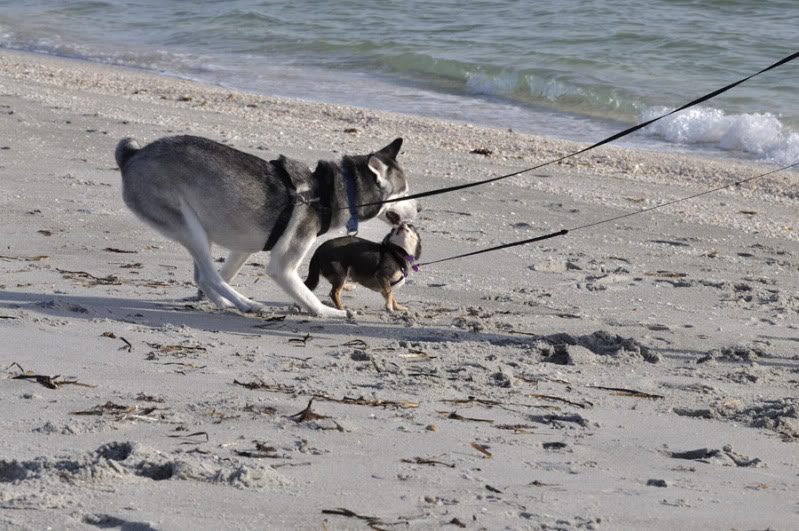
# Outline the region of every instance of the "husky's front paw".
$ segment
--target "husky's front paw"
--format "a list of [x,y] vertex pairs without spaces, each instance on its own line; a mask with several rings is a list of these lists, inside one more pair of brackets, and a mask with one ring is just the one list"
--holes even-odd
[[250,300],[248,300],[237,308],[241,311],[245,313],[257,312],[261,311],[264,307],[263,305],[257,302]]
[[215,304],[215,306],[220,310],[224,310],[236,307],[232,302],[225,298],[217,295],[207,297]]
[[348,310],[340,310],[326,306],[322,306],[322,307],[319,311],[315,312],[319,317],[332,318],[348,318]]

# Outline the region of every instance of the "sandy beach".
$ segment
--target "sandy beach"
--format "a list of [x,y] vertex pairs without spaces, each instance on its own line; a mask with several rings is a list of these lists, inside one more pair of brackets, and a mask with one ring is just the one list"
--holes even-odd
[[[113,149],[121,137],[133,136],[143,144],[171,134],[202,135],[270,160],[282,154],[308,163],[370,152],[401,136],[405,141],[399,158],[415,192],[512,173],[581,148],[579,144],[466,124],[257,95],[136,71],[0,50],[0,401],[0,529],[445,529],[728,530],[797,528],[799,398],[799,173],[787,171],[611,223],[586,226],[767,172],[765,165],[607,147],[491,185],[425,199],[417,224],[423,241],[422,263],[564,229],[570,234],[532,245],[424,267],[395,295],[409,313],[387,314],[379,295],[359,287],[343,296],[356,320],[326,320],[300,312],[266,274],[267,253],[253,255],[235,281],[236,289],[266,306],[258,315],[182,300],[195,292],[189,253],[138,221],[123,203]],[[376,220],[363,225],[360,236],[379,241],[389,228]],[[326,301],[326,284],[316,291]]]

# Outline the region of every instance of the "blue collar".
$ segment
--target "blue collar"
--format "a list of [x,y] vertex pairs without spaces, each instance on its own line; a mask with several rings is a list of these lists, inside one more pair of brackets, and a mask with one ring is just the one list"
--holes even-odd
[[358,234],[358,224],[359,223],[355,198],[355,185],[354,178],[351,172],[342,163],[342,174],[346,182],[348,203],[350,217],[346,224],[347,234],[353,236]]

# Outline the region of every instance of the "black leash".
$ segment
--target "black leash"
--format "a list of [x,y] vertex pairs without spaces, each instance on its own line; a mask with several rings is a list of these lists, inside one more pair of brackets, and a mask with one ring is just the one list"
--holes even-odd
[[581,154],[628,135],[666,117],[706,101],[723,93],[747,81],[752,78],[798,58],[799,52],[796,52],[759,71],[733,83],[698,98],[670,112],[622,131],[580,150],[532,167],[504,175],[479,181],[422,192],[403,197],[357,205],[357,207],[371,206],[413,199],[417,199],[451,192],[490,183],[522,174],[550,165]]
[[560,231],[520,241],[503,244],[493,247],[479,250],[472,252],[424,263],[418,264],[418,267],[421,267],[455,259],[467,257],[480,254],[507,248],[524,245],[568,234],[569,230],[564,229]]
[[463,254],[423,263],[419,264],[419,267],[430,265],[442,262],[476,255],[494,251],[528,244],[560,236],[564,236],[570,232],[591,228],[596,226],[641,214],[719,191],[723,189],[735,186],[785,170],[799,166],[799,162],[770,171],[725,185],[724,185],[651,207],[601,220],[599,221],[578,226],[571,229],[563,229],[559,231],[528,239],[504,244]]
[[571,229],[571,231],[581,230],[640,214],[661,208],[709,194],[731,187],[736,186],[782,171],[799,166],[799,161],[790,165],[786,166],[761,174],[734,182],[678,199],[673,200],[662,204],[637,211],[617,216],[596,222],[583,225]]

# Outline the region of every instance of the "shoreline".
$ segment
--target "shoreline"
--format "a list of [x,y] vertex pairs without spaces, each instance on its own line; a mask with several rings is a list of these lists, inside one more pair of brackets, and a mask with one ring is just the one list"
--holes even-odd
[[[0,175],[0,338],[0,401],[0,527],[18,529],[124,527],[162,530],[217,527],[221,514],[236,528],[367,528],[369,522],[413,528],[564,529],[791,528],[799,465],[791,450],[799,435],[796,344],[799,339],[799,241],[796,236],[797,172],[790,172],[573,233],[566,237],[428,268],[411,276],[396,296],[410,313],[387,315],[377,294],[355,288],[343,300],[357,314],[354,322],[319,319],[299,312],[265,273],[268,253],[253,254],[236,280],[237,290],[266,304],[266,311],[251,316],[182,300],[194,292],[189,254],[134,218],[122,201],[113,151],[120,137],[132,136],[145,143],[165,135],[197,133],[268,159],[282,154],[308,162],[375,150],[401,135],[405,140],[399,159],[415,192],[501,175],[560,156],[580,144],[431,119],[249,94],[172,78],[69,60],[0,50]],[[762,166],[607,146],[570,161],[479,188],[425,199],[417,224],[423,241],[423,262],[623,215],[761,173]],[[378,241],[388,228],[370,221],[361,236]]]
[[[83,69],[94,72],[116,71],[120,79],[124,79],[126,73],[132,77],[171,80],[173,84],[201,87],[207,94],[222,95],[236,94],[246,100],[246,105],[255,108],[259,99],[263,103],[276,103],[282,101],[310,107],[333,109],[343,109],[347,112],[368,113],[395,117],[399,120],[406,119],[417,119],[445,123],[455,127],[501,132],[505,129],[470,123],[465,120],[451,120],[435,118],[429,118],[419,115],[305,100],[266,95],[209,83],[197,79],[183,78],[173,74],[153,72],[138,68],[93,62],[79,58],[65,57],[16,50],[0,49],[0,54],[10,57],[29,58],[25,63],[30,67],[36,65],[44,68],[31,80],[47,82],[48,76],[52,80],[58,77],[58,62],[63,61],[73,64],[77,70]],[[734,156],[716,156],[711,154],[674,151],[659,151],[644,147],[618,147],[611,144],[600,149],[608,148],[622,152],[630,151],[665,156],[670,159],[715,161],[743,167],[754,166],[767,168],[776,166],[767,162],[740,159]],[[511,135],[541,139],[561,145],[563,151],[577,151],[590,143],[546,137],[532,132],[511,133]],[[72,88],[91,88],[113,94],[123,95],[115,88],[99,82],[91,86],[68,76],[58,81]],[[210,102],[204,102],[200,105],[213,103],[215,111],[235,113],[239,105],[225,106],[225,100]],[[521,160],[542,160],[539,158],[528,159],[514,150],[510,150],[509,155]],[[159,87],[170,96],[174,96],[174,91],[169,91],[167,82]],[[5,60],[5,67],[12,66]],[[47,68],[51,61],[54,68]],[[32,74],[29,70],[23,73]],[[629,170],[624,167],[619,170]],[[191,103],[191,99],[184,102]]]

